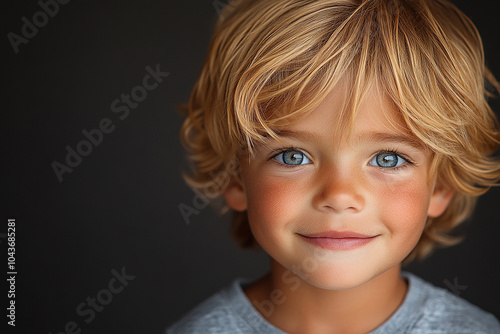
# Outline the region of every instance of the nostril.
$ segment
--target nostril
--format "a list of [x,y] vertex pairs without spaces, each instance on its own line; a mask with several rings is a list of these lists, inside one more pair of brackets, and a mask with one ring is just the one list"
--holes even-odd
[[315,199],[315,205],[319,210],[337,212],[339,213],[342,212],[356,213],[362,210],[364,206],[364,201],[362,197],[355,193],[349,192],[340,192],[323,192],[319,194]]

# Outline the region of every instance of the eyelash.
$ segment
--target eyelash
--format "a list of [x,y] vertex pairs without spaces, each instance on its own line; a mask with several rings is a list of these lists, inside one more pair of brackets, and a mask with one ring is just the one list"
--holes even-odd
[[385,150],[379,151],[373,155],[371,159],[372,159],[378,155],[383,154],[393,154],[403,159],[406,163],[404,163],[398,166],[390,168],[378,167],[379,168],[385,170],[383,171],[391,172],[395,172],[401,169],[407,168],[412,166],[416,163],[410,158],[406,155],[401,153],[396,149],[387,149]]
[[303,154],[310,160],[309,155],[306,154],[302,149],[295,147],[291,146],[293,147],[287,147],[279,149],[273,151],[271,155],[268,159],[273,161],[277,164],[282,167],[288,168],[292,169],[302,165],[289,165],[278,162],[275,158],[280,154],[290,151],[295,151],[299,152]]
[[[396,149],[387,149],[376,152],[370,159],[371,160],[378,155],[383,154],[393,154],[401,158],[407,162],[398,166],[390,168],[378,167],[379,169],[383,169],[384,171],[393,172],[415,165],[415,162],[406,155],[401,153]],[[292,169],[296,168],[301,165],[289,165],[278,162],[275,158],[280,154],[290,151],[295,151],[300,152],[305,155],[308,159],[312,161],[312,159],[301,149],[296,147],[290,146],[292,147],[287,147],[275,150],[274,149],[272,153],[268,160],[271,160],[278,164],[279,166]]]

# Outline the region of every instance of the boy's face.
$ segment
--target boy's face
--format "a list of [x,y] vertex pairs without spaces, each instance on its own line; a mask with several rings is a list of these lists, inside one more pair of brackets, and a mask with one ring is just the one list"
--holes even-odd
[[277,129],[280,133],[280,140],[272,140],[256,148],[254,157],[250,162],[247,156],[240,156],[242,185],[234,184],[223,193],[227,202],[234,209],[240,211],[247,210],[250,226],[255,238],[264,250],[279,264],[296,273],[314,286],[330,289],[345,289],[358,286],[400,264],[418,242],[427,218],[439,216],[446,208],[453,193],[436,185],[436,178],[429,175],[432,154],[408,133],[394,106],[387,97],[378,95],[373,87],[362,102],[350,137],[334,131],[346,91],[339,84],[313,112],[285,129]]

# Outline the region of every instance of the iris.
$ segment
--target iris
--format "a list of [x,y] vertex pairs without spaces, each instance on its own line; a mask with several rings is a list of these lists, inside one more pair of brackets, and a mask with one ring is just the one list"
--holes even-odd
[[305,156],[305,154],[299,151],[295,150],[287,150],[282,152],[275,156],[275,159],[280,162],[287,165],[293,165],[295,166],[310,163],[309,159]]

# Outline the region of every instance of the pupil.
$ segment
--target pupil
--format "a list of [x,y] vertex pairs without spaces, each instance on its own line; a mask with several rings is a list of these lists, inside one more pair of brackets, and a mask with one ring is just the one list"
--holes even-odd
[[379,160],[379,164],[384,167],[393,167],[396,165],[397,161],[397,159],[394,154],[384,154],[380,156]]
[[301,153],[293,152],[289,152],[285,154],[285,160],[289,160],[287,161],[285,161],[285,162],[296,165],[300,164],[302,161]]

